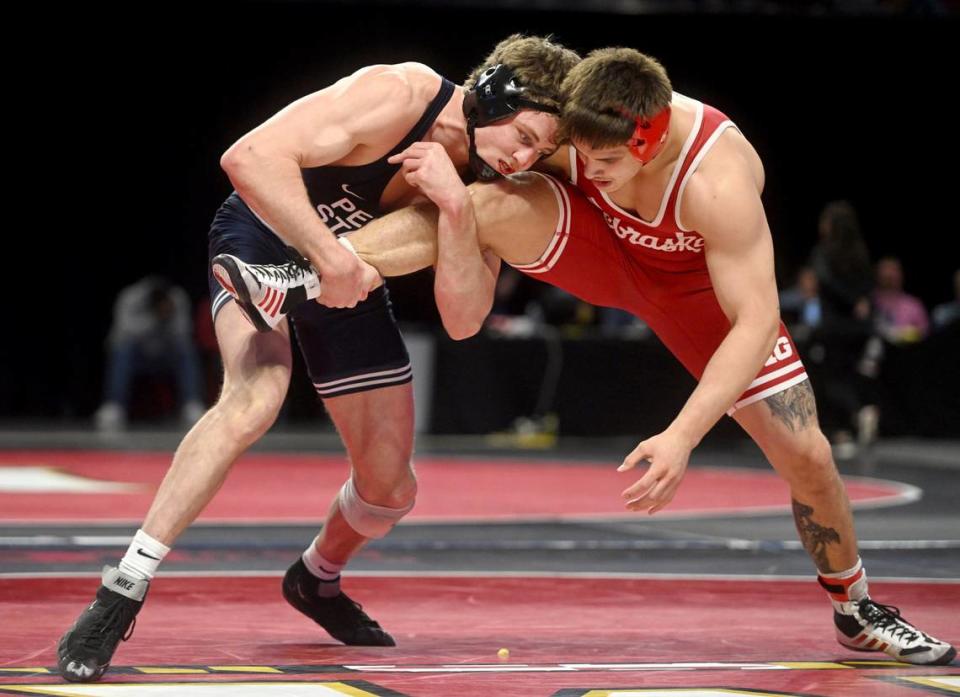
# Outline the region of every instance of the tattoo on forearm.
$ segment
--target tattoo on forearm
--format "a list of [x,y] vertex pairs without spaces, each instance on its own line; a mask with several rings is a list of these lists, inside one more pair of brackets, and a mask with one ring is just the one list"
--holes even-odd
[[817,416],[815,398],[809,379],[802,382],[784,391],[768,397],[764,401],[774,416],[780,420],[793,432],[803,429],[812,424],[816,423]]
[[814,512],[813,508],[792,498],[793,513],[796,525],[802,544],[820,571],[827,573],[836,571],[830,565],[827,553],[828,544],[840,544],[840,537],[836,530],[832,528],[825,527],[811,519]]

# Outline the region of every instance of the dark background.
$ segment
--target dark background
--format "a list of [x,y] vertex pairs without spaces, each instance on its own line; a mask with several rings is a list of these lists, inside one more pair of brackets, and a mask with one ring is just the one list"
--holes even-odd
[[[0,351],[0,418],[87,417],[99,404],[105,336],[116,291],[149,272],[161,272],[184,286],[196,301],[206,294],[206,227],[230,187],[217,161],[229,144],[291,101],[367,64],[421,61],[459,82],[498,40],[513,32],[548,33],[580,52],[608,45],[631,45],[662,60],[677,90],[711,104],[730,115],[759,151],[767,169],[766,209],[774,235],[780,284],[789,284],[815,240],[818,211],[829,199],[848,198],[858,209],[873,258],[892,253],[904,260],[907,288],[931,307],[952,297],[951,276],[960,263],[954,221],[956,138],[957,15],[923,11],[831,12],[832,3],[783,3],[813,10],[772,12],[770,3],[746,3],[747,11],[622,14],[561,9],[525,10],[465,5],[291,2],[181,5],[142,3],[135,7],[35,10],[7,26],[22,47],[9,56],[5,262],[10,285]],[[428,278],[391,282],[401,319],[429,322],[435,315]],[[697,11],[699,3],[675,5]]]

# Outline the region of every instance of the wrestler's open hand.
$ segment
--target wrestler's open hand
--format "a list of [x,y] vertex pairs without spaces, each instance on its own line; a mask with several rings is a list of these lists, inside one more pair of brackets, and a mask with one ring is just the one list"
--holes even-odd
[[395,164],[400,163],[403,176],[410,185],[418,189],[435,203],[440,209],[454,209],[462,206],[469,194],[445,149],[439,143],[425,142],[416,142],[398,154],[389,157],[388,162]]
[[693,446],[668,430],[641,442],[625,459],[617,472],[623,472],[633,468],[643,461],[649,461],[649,466],[641,478],[623,492],[627,508],[636,511],[646,511],[651,515],[662,509],[671,502],[683,478]]

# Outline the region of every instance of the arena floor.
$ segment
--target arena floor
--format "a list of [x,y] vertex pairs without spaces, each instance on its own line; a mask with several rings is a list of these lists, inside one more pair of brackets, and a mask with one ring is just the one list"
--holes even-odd
[[[279,591],[279,577],[316,533],[317,525],[347,470],[334,436],[291,431],[271,433],[235,470],[213,503],[166,559],[129,641],[121,645],[103,682],[90,685],[65,684],[55,673],[56,640],[95,594],[101,565],[117,563],[143,515],[179,437],[175,431],[135,431],[109,438],[91,432],[20,428],[0,432],[0,694],[83,695],[240,695],[521,696],[718,697],[722,695],[873,696],[960,693],[960,665],[926,668],[890,662],[884,654],[848,652],[834,641],[830,607],[795,536],[787,491],[750,443],[699,448],[674,505],[652,518],[622,510],[618,494],[634,476],[614,472],[631,443],[626,440],[570,440],[543,451],[510,451],[491,447],[482,439],[421,438],[417,461],[421,486],[417,509],[389,537],[366,547],[349,567],[344,588],[397,638],[396,649],[343,647],[284,603]],[[960,526],[955,483],[960,467],[960,442],[882,441],[870,452],[843,465],[874,598],[899,607],[909,620],[942,639],[960,643]]]

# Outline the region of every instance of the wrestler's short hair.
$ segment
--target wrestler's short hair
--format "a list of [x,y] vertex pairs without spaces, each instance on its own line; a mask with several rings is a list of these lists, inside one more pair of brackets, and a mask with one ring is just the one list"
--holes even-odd
[[577,53],[553,41],[553,37],[528,36],[513,34],[500,42],[480,65],[474,69],[464,83],[465,89],[473,88],[481,74],[488,69],[499,64],[507,65],[513,72],[519,84],[525,88],[524,98],[559,111],[561,86],[568,73],[581,59]]
[[671,103],[672,87],[664,67],[655,59],[631,48],[611,47],[593,51],[569,71],[562,86],[563,111],[561,121],[561,136],[565,139],[576,139],[600,148],[622,145],[631,138],[636,127],[636,118],[651,119]]

